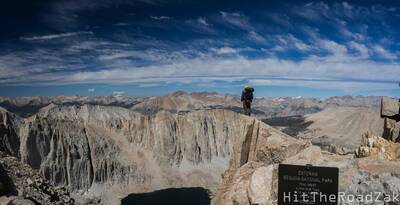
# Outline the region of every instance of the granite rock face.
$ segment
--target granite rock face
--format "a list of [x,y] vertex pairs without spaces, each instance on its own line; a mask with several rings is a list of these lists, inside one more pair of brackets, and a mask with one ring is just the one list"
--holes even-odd
[[[50,105],[31,117],[25,118],[19,127],[20,153],[21,161],[30,165],[55,185],[67,187],[69,191],[74,192],[112,196],[104,202],[112,204],[120,198],[131,192],[145,192],[172,187],[204,187],[212,191],[216,190],[221,181],[221,175],[228,166],[229,159],[233,157],[240,162],[234,166],[238,167],[255,157],[277,160],[286,157],[286,153],[296,149],[289,144],[286,152],[278,153],[262,150],[256,154],[254,147],[268,136],[273,140],[282,133],[255,119],[230,111],[219,109],[202,110],[185,113],[173,113],[166,111],[160,111],[152,115],[146,115],[120,107],[110,107],[86,105],[82,106],[66,106]],[[232,146],[242,149],[242,153],[232,153]],[[235,141],[241,143],[233,145]]]

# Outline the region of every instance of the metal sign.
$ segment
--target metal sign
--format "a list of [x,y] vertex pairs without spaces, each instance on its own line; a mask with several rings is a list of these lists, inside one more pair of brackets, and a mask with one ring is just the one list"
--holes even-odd
[[304,166],[280,164],[278,171],[278,205],[300,205],[298,204],[307,205],[338,205],[338,180],[339,172],[338,168],[332,167],[326,167]]

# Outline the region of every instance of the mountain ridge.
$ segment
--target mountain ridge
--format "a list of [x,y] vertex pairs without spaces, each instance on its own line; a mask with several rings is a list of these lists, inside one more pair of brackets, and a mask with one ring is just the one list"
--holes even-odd
[[149,191],[165,188],[186,186],[193,187],[204,187],[212,191],[216,190],[221,180],[221,176],[228,164],[231,154],[233,141],[246,138],[250,135],[257,135],[260,126],[271,130],[276,130],[254,118],[242,115],[228,110],[220,109],[203,110],[186,113],[173,113],[166,111],[162,111],[150,116],[119,107],[91,105],[74,106],[50,105],[40,110],[37,114],[23,120],[19,129],[21,161],[28,164],[56,185],[66,187],[74,194],[80,190],[94,196],[104,195],[113,195],[113,197],[102,199],[108,203],[113,203],[130,193]]

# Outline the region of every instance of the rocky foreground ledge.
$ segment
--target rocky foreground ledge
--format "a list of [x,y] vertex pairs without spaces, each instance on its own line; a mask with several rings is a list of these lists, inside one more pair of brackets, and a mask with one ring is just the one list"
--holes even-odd
[[[281,134],[273,134],[272,130],[265,126],[260,126],[258,138],[252,137],[236,141],[234,145],[234,149],[229,167],[224,174],[222,183],[212,200],[212,205],[266,205],[277,204],[278,186],[278,163],[301,165],[311,164],[315,166],[339,167],[339,191],[344,194],[342,198],[339,197],[339,204],[343,205],[352,204],[390,204],[395,205],[400,204],[400,144],[395,143],[376,136],[371,136],[367,133],[363,138],[363,144],[354,154],[342,155],[326,152],[306,141],[297,139]],[[348,196],[365,196],[371,193],[376,200],[370,203],[353,201],[349,200]],[[389,203],[383,202],[386,196],[391,196]]]
[[45,179],[28,165],[19,162],[17,158],[7,155],[0,151],[0,197],[0,204],[15,205],[32,205],[36,204],[51,205],[63,205],[74,204],[74,200],[70,198],[68,191],[62,187],[54,187]]

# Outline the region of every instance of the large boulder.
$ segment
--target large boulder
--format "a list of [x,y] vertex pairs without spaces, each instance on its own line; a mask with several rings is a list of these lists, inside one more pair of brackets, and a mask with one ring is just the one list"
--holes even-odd
[[391,119],[386,117],[385,119],[384,117],[384,131],[382,137],[388,140],[398,142],[400,141],[399,134],[400,136],[400,122],[396,121],[398,120]]
[[399,136],[400,132],[400,123],[399,102],[398,100],[386,97],[382,97],[381,110],[381,115],[384,119],[384,130],[383,135],[382,137],[391,141],[398,141],[400,140]]
[[250,200],[252,204],[267,204],[270,199],[272,190],[272,186],[271,182],[273,181],[274,177],[274,165],[270,165],[268,166],[263,166],[256,169],[253,173],[250,178],[248,190],[248,195]]
[[384,117],[393,117],[399,114],[399,101],[396,99],[386,97],[382,97],[381,110],[381,116]]

